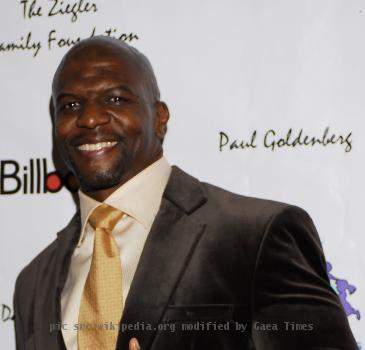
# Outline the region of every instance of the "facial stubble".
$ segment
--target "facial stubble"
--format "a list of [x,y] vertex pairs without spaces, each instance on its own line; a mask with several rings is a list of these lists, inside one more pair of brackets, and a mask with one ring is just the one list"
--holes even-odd
[[118,153],[118,157],[114,160],[112,166],[107,168],[102,168],[100,167],[96,169],[91,173],[86,173],[80,169],[78,165],[72,157],[68,151],[68,157],[70,166],[73,173],[74,173],[78,180],[82,191],[87,192],[92,192],[97,190],[101,190],[111,188],[118,185],[121,181],[126,170],[126,159],[125,148],[121,145],[117,145],[121,148]]

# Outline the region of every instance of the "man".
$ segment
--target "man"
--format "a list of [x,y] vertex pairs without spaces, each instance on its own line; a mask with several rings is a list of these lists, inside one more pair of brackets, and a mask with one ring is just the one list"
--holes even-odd
[[[95,37],[78,43],[66,54],[58,68],[53,80],[54,129],[57,144],[66,163],[78,178],[80,185],[80,209],[54,242],[41,253],[22,271],[17,280],[14,299],[16,333],[18,349],[127,349],[137,338],[143,350],[186,349],[261,349],[265,350],[322,349],[357,349],[346,316],[328,280],[323,253],[317,233],[309,216],[299,208],[281,203],[240,196],[197,180],[176,167],[170,167],[163,156],[162,145],[169,117],[168,107],[160,99],[156,80],[148,60],[134,48],[111,38]],[[120,321],[119,330],[112,325]]]

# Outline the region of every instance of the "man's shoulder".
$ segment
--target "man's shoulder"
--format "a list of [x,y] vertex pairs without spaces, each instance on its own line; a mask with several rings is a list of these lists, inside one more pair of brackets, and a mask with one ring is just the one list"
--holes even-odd
[[223,225],[233,227],[244,227],[246,231],[251,228],[256,232],[264,231],[275,219],[285,218],[293,215],[300,217],[308,217],[308,214],[302,209],[294,205],[274,200],[254,197],[236,193],[215,185],[198,179],[176,166],[174,166],[167,193],[167,197],[171,199],[181,207],[185,207],[199,209],[194,213],[199,215],[202,219],[215,225]]
[[67,235],[71,227],[76,224],[79,219],[79,215],[80,214],[76,213],[69,223],[61,230],[57,233],[57,237],[34,257],[19,273],[16,282],[16,289],[21,290],[30,286],[35,283],[36,277],[41,271],[50,267],[56,257],[57,252],[60,247],[63,243],[62,242],[63,239],[60,239],[63,235]]
[[220,213],[220,217],[235,216],[242,218],[253,219],[258,217],[262,220],[270,217],[284,211],[288,208],[295,208],[290,204],[273,200],[254,197],[232,192],[216,185],[202,181],[178,168],[179,167],[175,167],[174,176],[180,178],[178,189],[183,196],[187,196],[186,191],[191,191],[195,193],[200,192],[200,196],[204,198],[204,209],[210,211],[216,211]]
[[[182,197],[189,198],[199,197],[204,199],[196,201],[200,205],[191,213],[195,218],[209,227],[210,238],[214,237],[219,244],[225,241],[228,236],[234,240],[238,245],[246,247],[246,252],[251,251],[253,255],[257,252],[260,245],[266,237],[276,235],[287,227],[299,226],[302,227],[311,227],[312,223],[310,218],[306,211],[294,205],[278,201],[248,196],[236,193],[230,191],[209,183],[203,182],[188,174],[179,172],[179,176],[183,178],[180,182],[180,192]],[[297,230],[298,234],[304,230]],[[190,195],[185,192],[190,192]]]

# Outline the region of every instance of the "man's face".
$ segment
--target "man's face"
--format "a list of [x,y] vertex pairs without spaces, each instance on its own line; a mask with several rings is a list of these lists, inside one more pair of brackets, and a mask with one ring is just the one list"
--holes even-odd
[[145,78],[141,74],[131,55],[120,50],[107,50],[98,54],[88,55],[87,48],[75,55],[67,58],[55,80],[53,92],[53,100],[55,112],[54,124],[56,140],[62,155],[68,165],[78,178],[82,189],[87,193],[91,193],[105,190],[112,191],[161,156],[162,152],[161,141],[164,135],[168,118],[168,112],[165,105],[153,100]]

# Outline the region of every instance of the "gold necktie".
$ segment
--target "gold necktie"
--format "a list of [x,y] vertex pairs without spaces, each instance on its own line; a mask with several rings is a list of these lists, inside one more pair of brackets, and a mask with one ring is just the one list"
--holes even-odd
[[123,305],[122,292],[122,275],[119,249],[112,234],[113,229],[124,213],[103,203],[95,209],[90,216],[89,221],[95,230],[94,248],[90,270],[85,285],[81,301],[79,313],[78,350],[92,350],[96,349],[111,350],[115,350],[118,333],[119,323],[121,318]]

